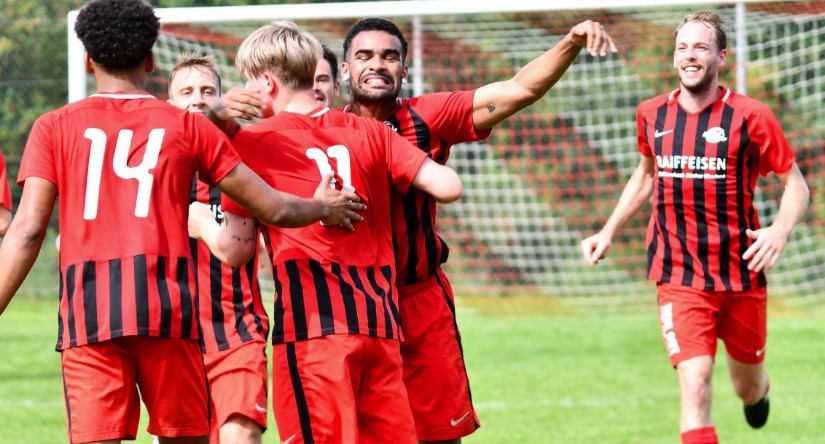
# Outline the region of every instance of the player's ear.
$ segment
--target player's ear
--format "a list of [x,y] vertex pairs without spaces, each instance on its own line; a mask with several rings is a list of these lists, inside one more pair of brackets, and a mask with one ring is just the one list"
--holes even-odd
[[152,52],[147,58],[144,63],[144,72],[149,73],[153,72],[155,68],[154,60],[154,56]]
[[341,65],[341,71],[342,81],[348,81],[350,77],[348,62],[342,62]]
[[94,72],[94,65],[89,53],[85,52],[84,56],[84,60],[85,68],[87,74],[93,74]]
[[727,56],[727,49],[724,49],[720,51],[720,56],[719,54],[720,60],[719,66],[723,66],[726,64]]

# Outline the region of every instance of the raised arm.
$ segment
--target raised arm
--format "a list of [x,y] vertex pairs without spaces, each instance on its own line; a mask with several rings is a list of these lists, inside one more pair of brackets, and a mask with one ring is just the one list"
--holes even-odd
[[581,244],[582,252],[586,261],[591,265],[596,265],[600,259],[604,258],[606,251],[612,244],[612,240],[615,235],[644,205],[652,195],[654,183],[654,158],[642,155],[639,165],[628,181],[617,204],[608,220],[600,232],[583,240]]
[[565,37],[553,47],[520,69],[512,79],[486,85],[476,90],[473,102],[473,118],[476,130],[485,130],[490,128],[544,96],[547,92],[562,76],[578,55],[583,46],[593,56],[605,56],[610,52],[616,52],[617,48],[601,24],[588,20],[574,26]]
[[35,177],[28,177],[26,181],[20,205],[0,248],[0,314],[2,314],[30,271],[38,255],[53,209],[58,190],[55,185],[47,180]]
[[743,259],[748,261],[748,269],[758,271],[770,269],[778,260],[786,244],[789,234],[805,212],[809,202],[809,189],[798,166],[794,163],[789,171],[778,175],[781,183],[784,187],[779,209],[773,223],[769,226],[756,230],[747,229],[746,234],[753,242],[743,255]]

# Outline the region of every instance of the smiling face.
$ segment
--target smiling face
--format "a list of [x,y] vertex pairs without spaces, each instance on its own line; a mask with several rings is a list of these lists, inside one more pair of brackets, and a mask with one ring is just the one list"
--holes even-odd
[[402,80],[407,74],[407,69],[402,60],[402,46],[400,40],[395,36],[383,31],[364,31],[355,36],[346,55],[346,61],[342,67],[342,75],[344,79],[349,79],[352,98],[352,102],[371,103],[379,103],[394,102],[399,96],[402,86]]
[[219,81],[214,74],[208,68],[201,66],[192,66],[180,69],[172,78],[169,90],[169,102],[179,108],[188,110],[190,112],[205,114],[211,105],[217,101],[219,97]]
[[724,65],[726,61],[727,50],[719,50],[714,28],[703,22],[697,21],[692,21],[684,24],[679,31],[676,37],[674,56],[674,66],[677,70],[682,87],[691,93],[699,94],[717,86],[718,82],[719,67]]

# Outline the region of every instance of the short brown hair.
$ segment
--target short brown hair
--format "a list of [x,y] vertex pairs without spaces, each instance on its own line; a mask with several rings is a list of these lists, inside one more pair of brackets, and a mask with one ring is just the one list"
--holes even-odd
[[714,29],[716,36],[717,49],[720,51],[726,49],[727,45],[727,37],[723,19],[718,15],[708,11],[698,11],[686,15],[683,19],[677,26],[674,32],[674,39],[682,27],[689,22],[701,22]]
[[194,53],[192,54],[182,54],[179,58],[176,64],[171,71],[169,75],[167,88],[171,88],[172,82],[179,71],[185,68],[199,67],[207,70],[211,72],[217,80],[217,88],[218,94],[220,94],[221,88],[221,77],[215,66],[214,56],[206,55],[202,56]]

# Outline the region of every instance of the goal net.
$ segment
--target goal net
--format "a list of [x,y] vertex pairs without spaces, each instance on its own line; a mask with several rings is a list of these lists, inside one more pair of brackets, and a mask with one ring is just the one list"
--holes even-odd
[[[454,2],[397,2],[395,9],[381,3],[272,6],[253,10],[252,18],[234,19],[221,7],[202,18],[165,23],[156,49],[157,69],[149,89],[165,98],[166,76],[181,53],[213,54],[218,61],[224,89],[243,84],[232,65],[239,42],[255,28],[273,19],[293,19],[341,56],[344,34],[358,17],[379,16],[395,20],[409,41],[411,78],[404,95],[472,88],[511,77],[518,69],[559,41],[573,25],[589,17],[603,23],[621,50],[608,58],[593,58],[583,51],[562,79],[546,96],[496,127],[486,142],[454,146],[449,164],[461,174],[466,193],[459,202],[439,209],[439,232],[452,248],[446,268],[458,294],[503,295],[549,295],[573,303],[630,303],[650,300],[653,286],[646,279],[645,230],[650,212],[649,205],[621,231],[606,259],[596,267],[585,265],[579,246],[581,240],[602,227],[639,159],[635,141],[635,107],[642,101],[679,86],[672,64],[673,28],[688,11],[704,7],[718,12],[727,22],[731,53],[721,83],[767,103],[780,119],[812,191],[812,203],[803,220],[793,232],[780,262],[769,273],[772,298],[794,304],[821,303],[825,298],[825,209],[821,202],[821,189],[825,182],[825,63],[825,2],[747,2],[738,12],[735,4],[670,3],[665,6],[615,7],[618,2],[576,2],[588,8],[556,10],[550,1],[544,11],[520,9],[465,13],[434,9]],[[781,188],[775,177],[761,178],[757,205],[763,225],[769,225],[776,214]],[[345,84],[336,106],[345,104],[349,95]],[[399,11],[414,3],[416,15]],[[325,18],[318,5],[330,13]]]

